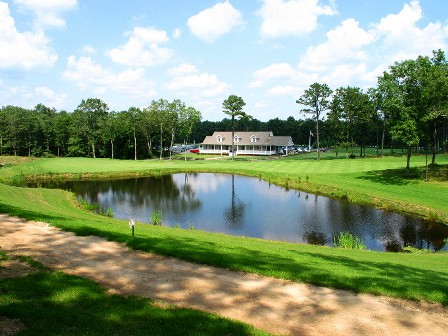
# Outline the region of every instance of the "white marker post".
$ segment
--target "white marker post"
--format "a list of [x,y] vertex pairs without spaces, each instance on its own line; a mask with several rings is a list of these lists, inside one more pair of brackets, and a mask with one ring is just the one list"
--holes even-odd
[[135,223],[133,219],[130,219],[129,221],[129,225],[132,231],[132,236],[134,239],[134,231]]

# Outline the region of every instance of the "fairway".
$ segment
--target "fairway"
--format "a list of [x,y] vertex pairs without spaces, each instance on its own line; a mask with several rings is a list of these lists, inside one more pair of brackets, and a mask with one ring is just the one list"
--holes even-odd
[[[0,212],[28,219],[42,221],[83,236],[94,235],[104,237],[112,241],[122,242],[131,248],[224,268],[280,278],[322,286],[431,302],[448,303],[448,270],[445,253],[388,253],[325,247],[234,237],[200,231],[137,224],[136,237],[132,239],[127,221],[97,215],[81,208],[72,193],[41,188],[31,189],[7,185],[6,182],[18,184],[26,180],[70,178],[74,179],[95,178],[114,178],[128,176],[158,175],[180,172],[212,172],[235,173],[256,177],[282,186],[356,201],[361,203],[405,211],[430,218],[448,219],[446,204],[448,204],[447,182],[440,179],[431,179],[427,182],[417,178],[405,179],[402,174],[404,161],[402,157],[373,158],[349,160],[314,160],[291,157],[272,160],[172,160],[124,161],[105,159],[71,158],[36,159],[15,164],[11,161],[0,170],[0,177],[4,183],[0,183]],[[421,169],[425,157],[415,157],[412,162],[414,169]],[[438,156],[438,162],[446,166],[448,156]]]

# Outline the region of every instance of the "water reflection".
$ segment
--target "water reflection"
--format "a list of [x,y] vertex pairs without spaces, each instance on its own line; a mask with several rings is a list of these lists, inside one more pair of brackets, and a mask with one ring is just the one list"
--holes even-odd
[[436,250],[447,249],[444,239],[448,237],[448,227],[440,224],[412,217],[293,190],[287,190],[258,179],[234,175],[197,173],[105,181],[87,181],[67,182],[56,187],[72,190],[77,195],[91,203],[99,203],[103,209],[111,208],[117,218],[126,219],[133,218],[140,222],[149,223],[153,210],[160,209],[163,213],[163,224],[172,227],[177,226],[185,228],[192,226],[202,230],[267,239],[333,246],[333,237],[344,231],[348,231],[364,240],[369,249],[383,251],[398,251],[407,246]]
[[245,216],[245,212],[246,204],[237,198],[235,191],[235,175],[232,175],[231,196],[231,203],[229,207],[225,210],[224,214],[228,227],[232,229],[236,229],[244,227]]

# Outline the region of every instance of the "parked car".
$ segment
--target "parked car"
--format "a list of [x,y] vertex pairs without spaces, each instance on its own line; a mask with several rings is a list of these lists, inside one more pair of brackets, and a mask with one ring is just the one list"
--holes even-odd
[[195,149],[191,149],[190,152],[191,153],[199,153],[200,152],[199,148],[193,148]]

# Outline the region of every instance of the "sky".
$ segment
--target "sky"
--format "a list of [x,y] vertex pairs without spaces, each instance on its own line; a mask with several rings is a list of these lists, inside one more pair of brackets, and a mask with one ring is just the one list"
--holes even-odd
[[365,90],[376,85],[378,76],[397,61],[432,55],[432,50],[448,51],[448,0],[197,0],[193,1],[175,0],[0,0],[0,106],[13,105],[31,109],[40,103],[57,110],[73,111],[83,99],[98,98],[107,104],[111,111],[123,111],[133,107],[143,108],[161,98],[171,101],[179,99],[201,111],[204,120],[218,121],[227,116],[222,111],[222,102],[232,94],[242,97],[246,104],[244,111],[261,121],[277,118],[304,118],[296,101],[313,82],[324,83],[334,90],[340,87],[355,86]]

